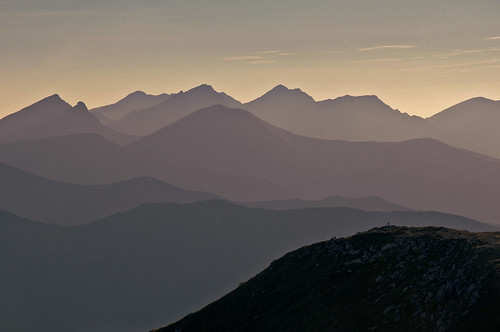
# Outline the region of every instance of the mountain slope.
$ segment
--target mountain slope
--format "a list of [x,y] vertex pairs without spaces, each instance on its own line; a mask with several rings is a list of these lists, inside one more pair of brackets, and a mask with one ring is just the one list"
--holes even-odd
[[357,97],[347,96],[317,102],[305,93],[298,89],[289,89],[283,86],[279,85],[261,97],[244,105],[244,109],[249,109],[252,113],[276,126],[301,135],[325,139],[335,139],[353,141],[398,141],[419,138],[429,138],[444,139],[448,136],[419,117],[405,114],[391,108],[375,96],[361,96]]
[[122,154],[122,149],[117,145],[106,140],[101,136],[94,134],[77,134],[61,137],[50,137],[41,139],[0,144],[0,161],[17,168],[43,177],[62,182],[82,184],[86,185],[110,183],[132,178],[130,168]]
[[234,199],[247,198],[251,200],[264,199],[281,199],[297,196],[290,191],[263,179],[233,174],[227,174],[207,169],[200,163],[189,165],[184,164],[180,161],[164,157],[160,149],[156,152],[148,148],[148,159],[142,159],[142,155],[130,150],[126,150],[105,140],[101,136],[90,134],[80,134],[62,137],[54,137],[37,140],[0,144],[0,161],[15,167],[53,180],[71,183],[87,185],[107,184],[144,176],[153,177],[177,186],[197,191],[207,191],[199,188],[207,188],[221,196],[226,196]]
[[131,209],[144,203],[163,202],[175,202],[184,203],[217,198],[217,196],[206,193],[189,191],[149,178],[137,178],[107,185],[86,186],[69,184],[50,180],[28,173],[0,163],[0,209],[7,210],[21,216],[49,223],[67,226],[87,223],[114,213]]
[[209,85],[203,84],[188,91],[170,95],[167,100],[151,108],[139,110],[129,113],[118,121],[110,125],[113,129],[123,132],[135,135],[148,135],[160,129],[165,126],[174,122],[202,108],[208,107],[213,105],[220,104],[230,107],[238,107],[242,104],[224,93],[217,92]]
[[72,107],[57,95],[53,95],[6,117],[0,120],[0,142],[9,142],[36,139],[47,137],[62,136],[80,133],[92,133],[100,135],[112,142],[123,145],[132,141],[136,138],[130,135],[119,133],[101,124],[97,118],[89,112],[85,104],[80,102],[74,107]]
[[178,322],[158,331],[356,331],[497,331],[500,327],[500,319],[495,315],[500,309],[500,277],[499,272],[500,245],[498,233],[486,233],[474,234],[442,228],[430,228],[383,227],[342,239],[334,239],[296,250],[275,261],[264,271],[219,300]]
[[106,124],[106,120],[118,120],[130,113],[134,111],[146,109],[157,105],[163,102],[169,98],[169,94],[151,95],[147,94],[141,91],[137,91],[128,95],[124,98],[113,104],[95,108],[90,110],[95,115],[103,122]]
[[272,210],[281,210],[296,209],[316,207],[345,207],[367,211],[378,211],[382,212],[387,211],[399,211],[412,210],[406,207],[388,202],[376,196],[355,198],[348,198],[337,196],[331,196],[320,200],[311,201],[295,199],[272,201],[264,201],[244,203],[235,203],[237,204],[253,208],[260,208]]
[[0,294],[0,331],[139,331],[159,326],[179,318],[226,293],[268,265],[272,260],[297,247],[337,236],[349,235],[390,221],[402,225],[437,225],[474,230],[491,230],[495,228],[461,217],[433,212],[367,212],[343,208],[304,209],[289,211],[271,211],[245,208],[222,201],[207,201],[188,204],[147,204],[126,212],[114,215],[93,223],[75,227],[59,227],[15,219],[12,215],[0,212]]
[[426,119],[435,126],[467,142],[464,147],[477,151],[498,157],[500,157],[500,148],[498,142],[500,142],[500,132],[498,124],[500,121],[500,101],[495,101],[480,97],[467,100],[444,110]]

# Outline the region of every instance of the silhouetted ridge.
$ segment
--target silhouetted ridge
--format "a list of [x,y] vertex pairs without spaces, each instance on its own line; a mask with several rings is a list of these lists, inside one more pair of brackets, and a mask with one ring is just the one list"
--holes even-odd
[[79,101],[72,109],[73,111],[80,112],[88,112],[88,108],[87,108],[86,104],[81,101]]
[[389,226],[374,229],[350,237],[330,240],[298,249],[273,262],[268,268],[217,301],[169,326],[155,331],[169,332],[218,331],[380,331],[495,331],[500,330],[500,320],[496,315],[500,310],[500,279],[499,274],[500,243],[497,233],[471,233],[436,227],[414,228]]
[[287,99],[296,101],[307,102],[314,102],[314,99],[306,93],[301,90],[300,88],[290,89],[285,86],[281,84],[275,87],[266,93],[262,96],[248,103],[250,105],[262,102],[265,100],[271,100],[276,98],[280,99]]

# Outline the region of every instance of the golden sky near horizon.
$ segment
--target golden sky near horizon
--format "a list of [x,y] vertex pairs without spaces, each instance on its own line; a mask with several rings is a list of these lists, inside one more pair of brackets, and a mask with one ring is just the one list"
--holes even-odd
[[244,102],[258,97],[278,84],[283,84],[290,88],[300,88],[317,100],[332,98],[347,94],[354,95],[374,94],[392,107],[411,114],[429,116],[465,99],[480,96],[496,100],[500,97],[500,0],[466,1],[462,0],[420,1],[394,0],[364,1],[290,0],[182,0],[110,0],[106,1],[46,0],[0,0],[0,118],[56,92],[72,105],[81,100],[91,108],[115,102],[131,92],[140,90],[153,94],[178,92],[205,83]]

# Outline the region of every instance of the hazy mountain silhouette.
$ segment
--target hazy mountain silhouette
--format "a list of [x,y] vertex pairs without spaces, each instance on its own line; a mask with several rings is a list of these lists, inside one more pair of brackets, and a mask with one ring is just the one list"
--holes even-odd
[[[318,199],[332,194],[347,197],[378,196],[395,203],[421,209],[439,210],[474,217],[482,221],[497,222],[500,209],[495,202],[500,192],[500,160],[449,146],[435,140],[425,139],[389,143],[329,141],[299,136],[273,126],[243,110],[231,109],[221,106],[214,106],[196,112],[169,126],[126,147],[130,153],[152,165],[162,160],[179,169],[196,165],[224,174],[239,175],[267,180],[294,193],[296,198]],[[227,198],[243,201],[253,200],[243,191],[235,197],[212,184],[208,187],[195,187],[196,183],[183,184],[164,179],[169,183],[188,188],[216,193]]]
[[14,168],[0,163],[0,209],[7,210],[24,217],[49,223],[67,226],[91,222],[109,215],[136,207],[143,203],[166,202],[175,202],[184,203],[217,198],[217,196],[201,192],[188,191],[151,178],[137,178],[108,185],[87,186],[70,184],[49,180]]
[[346,238],[334,239],[295,250],[275,261],[265,270],[224,297],[176,323],[157,331],[343,331],[495,331],[500,329],[500,320],[496,315],[500,309],[499,267],[500,247],[497,233],[471,233],[436,227],[417,228],[397,227],[381,227]]
[[101,136],[94,134],[77,134],[61,137],[52,137],[34,140],[0,144],[0,161],[20,169],[54,180],[70,183],[84,184],[88,185],[110,183],[134,177],[131,170],[133,166],[128,164],[122,153],[122,149],[117,145],[106,140]]
[[163,102],[169,98],[169,94],[151,95],[141,91],[137,91],[128,95],[124,98],[113,104],[108,105],[96,108],[90,110],[93,114],[97,116],[99,120],[105,124],[107,120],[114,120],[118,120],[130,113],[134,111],[146,109],[157,105]]
[[461,217],[432,212],[367,212],[343,208],[324,208],[277,211],[245,208],[222,201],[207,201],[189,204],[148,204],[86,225],[68,228],[43,224],[21,219],[0,211],[0,232],[1,236],[0,257],[0,286],[2,309],[0,313],[0,329],[7,331],[139,331],[160,326],[179,318],[226,293],[268,265],[272,260],[297,247],[338,236],[349,235],[390,221],[402,225],[438,225],[475,230],[492,230],[489,226]]
[[308,201],[307,200],[293,199],[273,201],[264,201],[244,203],[235,203],[237,204],[253,208],[260,208],[272,210],[280,210],[297,209],[315,207],[345,207],[368,211],[378,211],[382,212],[387,211],[404,211],[411,210],[410,208],[388,202],[376,196],[355,198],[348,198],[337,196],[331,196],[320,200]]
[[0,145],[0,161],[24,170],[56,180],[73,183],[109,183],[141,176],[150,176],[182,188],[213,193],[228,199],[242,201],[277,200],[296,198],[314,200],[333,195],[348,197],[378,196],[388,201],[417,209],[442,211],[471,217],[486,222],[499,223],[500,207],[496,202],[500,194],[500,160],[466,150],[454,148],[435,140],[423,139],[400,142],[352,142],[323,140],[299,136],[273,126],[244,110],[227,108],[219,105],[197,111],[149,136],[143,138],[123,148],[107,144],[90,143],[77,137],[57,140],[43,140],[44,150],[31,148],[31,143]]
[[238,107],[242,104],[224,93],[217,92],[209,85],[203,84],[188,91],[170,95],[167,100],[157,105],[150,108],[131,112],[115,123],[110,123],[110,126],[116,130],[135,135],[145,135],[150,134],[182,118],[199,109],[218,104],[221,104],[230,107]]
[[53,180],[71,183],[92,185],[103,184],[108,184],[137,177],[150,176],[157,178],[177,186],[194,190],[198,188],[210,188],[222,196],[226,195],[234,199],[247,198],[251,200],[281,199],[293,197],[297,195],[270,182],[259,178],[238,175],[226,174],[208,169],[201,164],[187,165],[182,161],[165,158],[160,149],[156,153],[149,147],[147,155],[139,155],[134,151],[125,150],[105,140],[101,136],[90,134],[79,134],[62,137],[54,137],[37,140],[0,144],[0,161],[21,169]]
[[495,101],[480,97],[467,100],[444,110],[426,119],[435,126],[447,132],[456,136],[466,142],[461,145],[467,148],[494,156],[500,157],[500,125],[500,101]]
[[79,102],[76,106],[72,107],[57,95],[53,95],[42,100],[17,112],[7,116],[0,120],[0,142],[9,142],[42,138],[56,136],[62,136],[80,133],[92,133],[100,135],[110,141],[120,144],[125,144],[130,142],[136,138],[133,136],[116,132],[105,126],[93,115],[88,110],[86,106],[83,102]]
[[325,139],[335,139],[353,141],[398,141],[419,138],[429,138],[444,139],[449,136],[433,126],[418,116],[411,116],[393,109],[374,96],[345,96],[334,99],[330,99],[317,102],[311,97],[299,89],[289,89],[282,85],[279,85],[260,97],[243,105],[244,109],[249,109],[252,113],[276,126],[301,135]]

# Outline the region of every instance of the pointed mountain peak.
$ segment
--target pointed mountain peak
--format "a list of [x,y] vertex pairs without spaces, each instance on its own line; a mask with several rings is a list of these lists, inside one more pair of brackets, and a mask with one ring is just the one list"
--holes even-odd
[[134,92],[133,92],[127,95],[124,99],[132,97],[137,97],[144,96],[148,95],[144,92],[139,90]]
[[54,94],[52,95],[47,97],[43,99],[42,98],[42,102],[44,100],[61,100],[62,102],[62,98],[58,95],[60,94]]
[[290,89],[285,86],[281,84],[278,85],[269,91],[270,92],[278,92],[282,91],[282,92],[286,91],[290,91]]
[[57,94],[53,94],[53,95],[47,97],[27,107],[20,111],[22,111],[31,109],[35,109],[38,110],[41,108],[49,108],[53,107],[64,108],[68,108],[72,107]]
[[268,93],[272,94],[281,93],[286,93],[300,95],[304,95],[310,97],[310,96],[298,88],[293,89],[289,89],[289,88],[281,84],[279,84],[268,92]]
[[67,103],[58,95],[60,94],[55,94],[51,95],[42,99],[34,104],[34,105],[41,104],[56,104]]
[[273,100],[277,98],[282,99],[284,98],[289,99],[293,99],[294,102],[302,101],[303,102],[315,102],[313,98],[298,88],[290,89],[283,85],[281,83],[260,97],[249,103],[253,103],[258,101],[269,100]]
[[206,84],[202,84],[189,90],[185,93],[205,92],[206,93],[217,93],[213,88],[211,85]]
[[88,112],[88,109],[86,105],[81,101],[79,101],[72,109],[73,111],[82,112]]
[[464,104],[468,104],[470,105],[475,104],[479,105],[492,104],[496,103],[496,101],[483,97],[475,97],[464,101],[456,105]]

